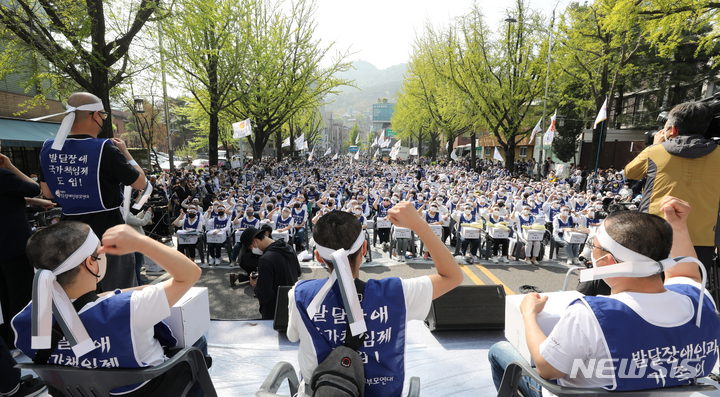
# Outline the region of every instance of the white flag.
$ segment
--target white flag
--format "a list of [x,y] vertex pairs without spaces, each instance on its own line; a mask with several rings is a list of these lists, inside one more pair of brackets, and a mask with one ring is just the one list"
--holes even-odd
[[359,158],[360,151],[358,150],[355,155],[354,158],[356,160],[360,159]]
[[359,132],[357,136],[356,137],[355,144],[356,146],[359,142],[360,136]]
[[542,131],[541,126],[542,118],[541,118],[536,125],[532,131],[529,143],[532,144],[533,144],[536,133]]
[[550,125],[546,133],[545,132],[544,141],[543,139],[544,144],[551,144],[554,138],[554,135],[556,131],[556,120],[557,110],[555,110],[555,112],[551,119]]
[[232,124],[233,130],[233,139],[240,139],[252,135],[251,123],[250,119],[246,119],[246,120]]
[[449,141],[447,142],[446,143],[445,149],[448,150],[449,150]]
[[313,150],[310,154],[308,160],[311,161],[313,160],[314,148]]
[[373,142],[371,146],[372,147],[377,146],[378,144],[378,137],[376,137]]
[[326,156],[330,154],[331,152],[331,148],[328,148],[325,153],[324,156]]
[[452,150],[451,153],[451,159],[457,161],[458,159],[458,157],[456,153],[455,154],[455,150]]
[[302,135],[296,139],[295,142],[295,146],[299,148],[302,146],[303,142],[305,142],[304,134],[300,134]]
[[337,160],[338,156],[337,152],[333,157],[332,160]]
[[593,129],[594,128],[596,128],[597,124],[607,119],[607,96],[595,120]]
[[418,155],[418,148],[417,147],[409,149],[409,155],[415,156]]
[[394,146],[395,148],[399,148],[401,145],[401,140],[398,140]]
[[376,149],[376,151],[373,156],[373,157],[377,157],[379,154],[379,149]]
[[290,137],[288,137],[288,138],[284,140],[281,147],[289,147],[290,145]]
[[493,159],[497,160],[504,161],[504,160],[501,155],[498,149],[498,147],[495,147],[494,150]]

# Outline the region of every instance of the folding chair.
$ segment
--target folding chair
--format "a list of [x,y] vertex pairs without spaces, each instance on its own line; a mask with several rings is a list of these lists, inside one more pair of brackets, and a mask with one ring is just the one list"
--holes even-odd
[[157,366],[142,368],[102,368],[90,369],[59,365],[38,365],[30,363],[16,364],[17,368],[32,370],[48,385],[55,388],[67,397],[108,396],[110,391],[118,387],[140,383],[156,378],[177,365],[189,365],[192,375],[192,380],[186,387],[181,396],[185,396],[196,381],[200,384],[207,397],[218,397],[209,375],[204,354],[198,349],[194,347],[188,347],[177,353],[169,360]]
[[586,388],[564,387],[558,385],[541,377],[527,362],[513,361],[506,368],[497,396],[502,397],[521,396],[518,392],[518,387],[522,376],[527,376],[539,383],[541,387],[553,394],[560,397],[567,396],[577,396],[592,397],[596,396],[615,397],[636,397],[673,396],[690,395],[694,393],[704,394],[718,390],[714,385],[699,382],[695,385],[663,388],[633,391],[610,391],[600,388]]

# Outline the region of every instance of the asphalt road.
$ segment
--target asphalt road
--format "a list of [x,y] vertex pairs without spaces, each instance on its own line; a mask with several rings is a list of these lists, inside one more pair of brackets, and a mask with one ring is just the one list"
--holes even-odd
[[[562,256],[558,261],[544,260],[539,266],[513,261],[507,264],[481,260],[477,263],[461,265],[464,275],[463,285],[484,285],[501,284],[505,286],[506,294],[520,294],[520,287],[524,285],[532,285],[544,292],[554,292],[562,289],[566,274],[570,267],[565,264],[566,259]],[[198,263],[203,269],[203,274],[197,285],[209,288],[210,314],[212,319],[234,320],[244,320],[259,319],[258,303],[248,282],[237,283],[231,288],[229,284],[229,274],[233,272],[244,272],[238,267],[231,267],[223,249],[223,263],[219,266],[210,266]],[[400,263],[390,257],[388,253],[383,252],[378,244],[376,248],[371,247],[373,262],[362,264],[360,279],[394,277],[409,278],[436,273],[432,260],[410,259],[405,263]],[[328,278],[329,272],[320,264],[313,261],[301,262],[302,270],[301,279]],[[163,272],[145,272],[150,281],[160,281],[168,276]],[[576,273],[570,276],[569,289],[574,289],[578,282],[578,277]]]

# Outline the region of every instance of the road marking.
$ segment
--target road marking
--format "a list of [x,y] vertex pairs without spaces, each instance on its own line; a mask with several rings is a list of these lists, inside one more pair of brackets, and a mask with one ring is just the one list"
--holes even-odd
[[491,273],[488,269],[481,265],[476,265],[477,268],[481,270],[484,274],[494,282],[499,285],[501,285],[505,288],[506,295],[515,295],[515,293],[508,287],[498,279],[495,275]]
[[460,265],[460,267],[476,285],[484,285],[484,284],[481,279],[476,276],[473,272],[464,265]]

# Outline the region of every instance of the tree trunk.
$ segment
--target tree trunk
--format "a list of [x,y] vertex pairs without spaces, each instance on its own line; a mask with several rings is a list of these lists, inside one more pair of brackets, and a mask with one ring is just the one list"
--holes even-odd
[[505,149],[505,168],[511,172],[514,172],[514,164],[515,152],[514,150],[516,146],[514,139],[510,138],[512,139],[508,139],[507,147]]
[[470,137],[471,139],[471,168],[474,169],[476,165],[476,133],[472,132]]
[[276,159],[278,163],[282,161],[282,145],[281,130],[279,127],[276,132],[276,140],[275,144],[276,148]]
[[[209,116],[210,121],[209,125],[208,144],[209,158],[209,162],[210,166],[218,166],[218,128],[219,118],[217,113],[211,113]],[[211,108],[212,110],[212,103]]]

